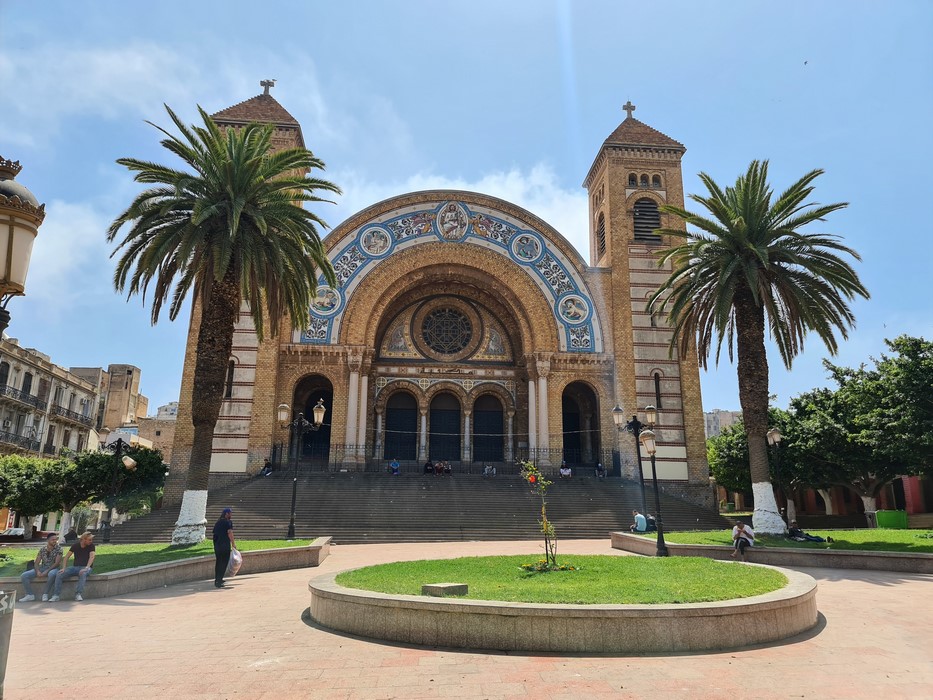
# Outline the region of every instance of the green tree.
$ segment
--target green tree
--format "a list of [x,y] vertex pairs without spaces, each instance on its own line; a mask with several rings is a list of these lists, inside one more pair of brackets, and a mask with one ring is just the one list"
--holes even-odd
[[14,511],[24,520],[25,534],[26,539],[30,539],[32,535],[30,518],[57,509],[56,496],[48,478],[48,464],[53,461],[36,457],[27,457],[16,455],[8,455],[0,458],[0,504]]
[[222,401],[226,369],[230,357],[234,328],[242,303],[248,304],[258,337],[262,340],[269,319],[269,334],[276,335],[280,319],[287,313],[294,325],[304,326],[321,272],[329,285],[336,282],[317,230],[327,224],[302,205],[323,201],[316,192],[340,193],[336,184],[308,176],[312,170],[322,170],[325,164],[305,148],[272,149],[273,125],[252,124],[223,132],[200,107],[203,126],[186,126],[170,108],[166,108],[181,137],[156,126],[165,137],[160,144],[184,162],[183,171],[126,157],[116,161],[136,173],[135,180],[150,187],[136,197],[109,227],[108,241],[113,242],[124,225],[129,229],[112,254],[122,253],[113,279],[117,290],[144,296],[152,284],[152,322],[157,323],[164,302],[171,296],[170,319],[176,319],[189,292],[193,292],[200,312],[193,385],[192,419],[194,434],[187,481],[178,524],[172,539],[176,543],[198,542],[204,539],[206,496],[214,430]]
[[848,304],[855,296],[869,297],[854,270],[839,254],[860,258],[835,235],[804,233],[800,229],[844,207],[845,203],[821,205],[806,203],[813,189],[812,182],[824,171],[812,170],[772,201],[772,190],[768,182],[768,162],[753,161],[732,187],[722,188],[707,174],[699,173],[709,196],[691,195],[711,216],[701,216],[675,206],[666,206],[661,209],[697,229],[663,228],[657,232],[685,240],[661,253],[659,265],[673,264],[673,273],[649,300],[649,308],[665,312],[675,332],[670,346],[684,357],[695,347],[702,367],[706,368],[713,347],[717,364],[724,340],[731,360],[736,356],[740,403],[748,436],[750,474],[756,507],[753,523],[757,531],[776,534],[784,531],[770,482],[766,439],[769,389],[765,333],[774,341],[786,368],[802,350],[806,334],[814,331],[832,353],[836,352],[835,330],[846,338],[855,318]]

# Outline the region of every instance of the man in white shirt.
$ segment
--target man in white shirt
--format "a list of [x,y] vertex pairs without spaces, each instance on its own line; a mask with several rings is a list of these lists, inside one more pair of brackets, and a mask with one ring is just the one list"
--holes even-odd
[[743,562],[747,561],[745,552],[747,548],[754,545],[755,536],[751,527],[740,521],[733,528],[732,536],[734,545],[734,550],[731,556],[735,558],[737,552]]

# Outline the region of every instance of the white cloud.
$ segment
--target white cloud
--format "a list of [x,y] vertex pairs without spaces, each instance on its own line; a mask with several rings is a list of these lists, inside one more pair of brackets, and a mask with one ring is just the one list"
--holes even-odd
[[477,192],[494,196],[525,208],[552,226],[572,243],[584,259],[588,261],[588,205],[586,193],[583,189],[571,191],[560,186],[556,175],[549,165],[539,164],[526,171],[516,168],[488,173],[475,180],[420,173],[398,182],[371,181],[352,171],[335,171],[331,177],[344,191],[336,209],[322,208],[319,212],[333,227],[360,210],[385,199],[410,192],[431,189],[453,189]]

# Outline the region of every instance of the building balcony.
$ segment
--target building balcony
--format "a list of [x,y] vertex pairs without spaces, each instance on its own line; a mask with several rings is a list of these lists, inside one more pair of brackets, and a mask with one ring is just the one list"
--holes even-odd
[[41,400],[37,397],[19,390],[7,385],[4,385],[0,387],[0,399],[8,399],[18,403],[33,407],[39,410],[45,410],[48,402]]
[[31,438],[3,431],[0,431],[0,443],[16,446],[25,450],[35,452],[39,452],[40,448],[40,442]]
[[53,405],[49,413],[53,416],[59,417],[71,422],[76,423],[84,427],[90,427],[93,425],[94,419],[90,417],[82,415],[78,413],[62,407]]

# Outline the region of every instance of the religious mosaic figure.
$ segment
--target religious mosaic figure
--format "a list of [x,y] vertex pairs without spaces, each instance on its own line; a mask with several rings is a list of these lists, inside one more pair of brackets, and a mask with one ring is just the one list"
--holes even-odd
[[448,240],[458,240],[465,234],[468,222],[466,217],[460,207],[454,203],[448,203],[441,211],[438,216],[438,225],[442,237]]
[[499,333],[495,330],[490,329],[489,340],[486,350],[486,353],[490,355],[505,355],[505,349],[503,341]]
[[361,242],[363,250],[370,255],[377,256],[382,254],[388,249],[390,241],[388,235],[380,229],[376,228],[371,228],[364,232]]
[[386,349],[391,352],[404,352],[410,350],[404,334],[404,328],[399,324],[392,332],[389,342]]
[[335,310],[339,302],[339,295],[331,288],[322,287],[318,289],[318,294],[312,302],[312,309],[320,314],[328,314]]
[[540,253],[540,249],[538,241],[534,237],[527,235],[522,235],[517,240],[514,250],[517,257],[528,261],[536,259]]
[[572,322],[582,320],[586,316],[588,309],[583,301],[576,297],[568,297],[560,304],[561,315],[567,320]]

